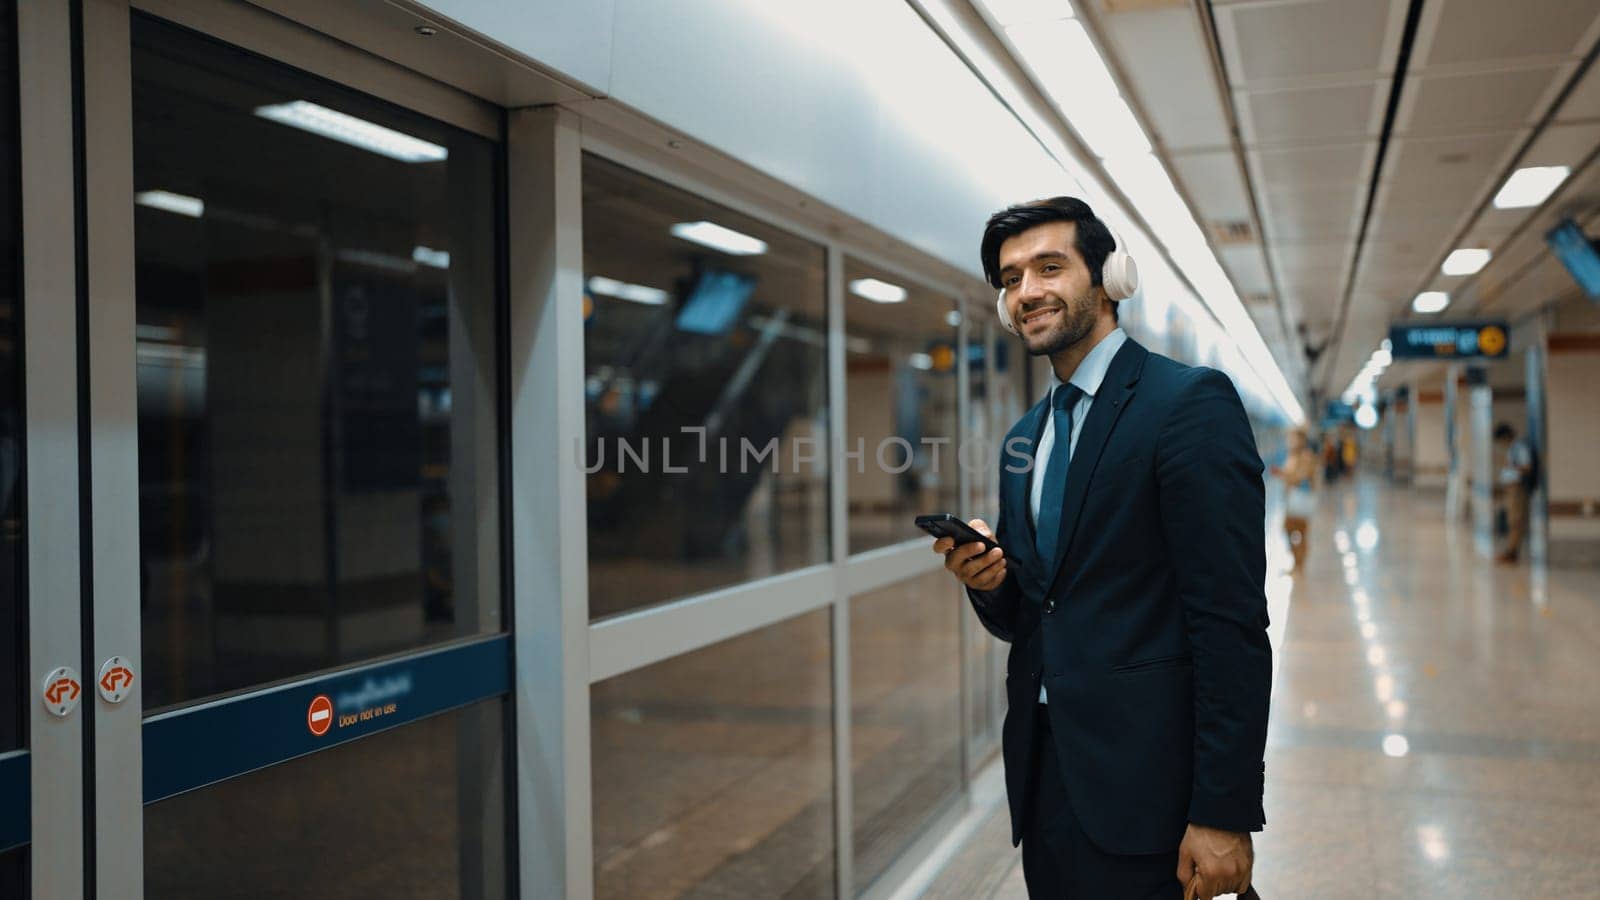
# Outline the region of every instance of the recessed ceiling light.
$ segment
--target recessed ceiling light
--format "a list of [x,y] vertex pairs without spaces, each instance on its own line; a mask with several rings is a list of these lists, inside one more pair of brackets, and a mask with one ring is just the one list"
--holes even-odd
[[906,288],[873,278],[862,278],[854,280],[849,283],[849,288],[852,293],[871,301],[879,303],[899,303],[905,301],[907,297]]
[[946,323],[951,327],[958,327],[961,323],[963,318],[960,310],[950,310],[946,316]]
[[1566,166],[1544,166],[1519,169],[1511,175],[1493,199],[1493,206],[1501,209],[1530,207],[1539,205],[1554,192],[1566,178],[1571,170]]
[[1441,271],[1446,275],[1471,275],[1481,270],[1490,260],[1492,255],[1490,250],[1479,248],[1462,248],[1452,251],[1442,264]]
[[677,223],[671,227],[670,231],[674,236],[712,248],[731,255],[759,255],[765,253],[768,248],[767,243],[759,239],[708,221]]
[[1418,313],[1428,314],[1440,312],[1448,306],[1450,301],[1448,293],[1439,291],[1427,291],[1417,295],[1412,304],[1413,310]]
[[667,291],[657,288],[623,282],[612,278],[601,276],[593,276],[588,279],[587,285],[590,292],[647,305],[664,305],[670,297]]
[[198,198],[162,190],[152,190],[136,193],[135,202],[139,205],[183,215],[194,218],[200,218],[204,211],[204,201]]
[[258,107],[255,115],[403,162],[414,163],[439,161],[448,158],[448,150],[444,147],[312,102],[301,100]]

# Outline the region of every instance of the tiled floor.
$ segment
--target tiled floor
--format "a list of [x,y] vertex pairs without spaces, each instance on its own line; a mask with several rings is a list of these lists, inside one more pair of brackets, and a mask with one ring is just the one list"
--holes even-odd
[[[1446,525],[1441,495],[1401,489],[1372,478],[1326,491],[1313,532],[1307,572],[1296,580],[1279,657],[1267,754],[1267,831],[1257,836],[1256,885],[1267,900],[1334,897],[1425,898],[1600,897],[1600,607],[1600,571],[1496,566],[1474,554],[1468,527]],[[997,811],[924,897],[1025,898],[1017,854],[1007,843],[1004,812]]]

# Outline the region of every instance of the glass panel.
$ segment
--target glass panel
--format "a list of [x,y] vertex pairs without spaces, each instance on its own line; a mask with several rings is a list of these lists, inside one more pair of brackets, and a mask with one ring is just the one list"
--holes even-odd
[[29,866],[30,854],[29,844],[0,853],[0,897],[23,900],[31,895],[31,882]]
[[22,358],[20,322],[21,252],[20,178],[16,28],[14,0],[0,0],[0,655],[0,753],[22,747],[26,741],[27,697],[27,597],[23,577],[23,462],[24,456]]
[[[849,507],[849,549],[851,554],[925,535],[912,524],[918,514],[944,512],[966,516],[959,495],[956,346],[958,321],[954,301],[848,258],[845,265],[846,394],[848,398],[846,452],[861,454],[846,460]],[[900,295],[898,302],[881,302]]]
[[135,20],[133,108],[136,217],[141,558],[146,707],[157,707],[500,627],[495,459],[494,227],[496,148],[489,142],[142,17]]
[[854,850],[857,887],[867,888],[961,790],[961,749],[959,616],[963,613],[959,594],[948,574],[942,569],[852,598],[850,605]]
[[590,605],[595,618],[828,560],[825,249],[596,157],[584,156],[585,330]]
[[145,808],[145,896],[167,898],[271,897],[276,898],[500,898],[508,896],[503,725],[505,701],[493,699],[150,805]]
[[834,896],[832,721],[829,613],[819,610],[595,685],[592,689],[592,751],[596,897],[644,900],[684,897],[822,898]]

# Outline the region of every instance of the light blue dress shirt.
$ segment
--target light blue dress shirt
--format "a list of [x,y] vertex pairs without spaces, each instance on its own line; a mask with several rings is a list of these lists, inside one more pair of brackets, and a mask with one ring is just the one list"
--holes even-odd
[[[1112,331],[1090,350],[1067,381],[1082,391],[1082,395],[1073,407],[1069,446],[1066,458],[1068,462],[1075,451],[1082,428],[1094,400],[1102,385],[1111,362],[1126,341],[1128,336],[1120,327]],[[1038,521],[1045,470],[1049,463],[1055,440],[1054,429],[1047,423],[1042,432],[1035,459],[1030,488],[1030,508],[1033,523]],[[1046,691],[1042,683],[1039,695],[1039,703],[1047,703]],[[1051,392],[1060,389],[1062,383],[1057,376]],[[1047,417],[1050,407],[1046,406]]]

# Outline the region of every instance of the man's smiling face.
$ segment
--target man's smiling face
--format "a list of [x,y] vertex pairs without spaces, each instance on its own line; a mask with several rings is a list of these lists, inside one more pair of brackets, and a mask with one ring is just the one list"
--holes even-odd
[[1092,285],[1090,274],[1076,247],[1076,223],[1059,221],[1039,225],[1004,241],[999,250],[1000,278],[1006,293],[1006,307],[1020,331],[1027,351],[1033,355],[1051,355],[1072,346],[1092,331],[1102,303],[1101,292]]

